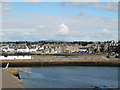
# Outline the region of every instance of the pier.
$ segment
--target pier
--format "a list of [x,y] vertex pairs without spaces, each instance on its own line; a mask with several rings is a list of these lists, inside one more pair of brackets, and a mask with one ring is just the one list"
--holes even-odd
[[15,76],[11,73],[10,72],[9,70],[3,69],[2,70],[2,90],[7,90],[8,88],[8,90],[12,88],[20,88],[20,90],[23,90],[22,83],[22,81],[18,79],[19,78]]
[[5,67],[5,66],[8,62],[10,63],[9,67],[36,67],[37,65],[37,67],[41,66],[39,67],[44,66],[116,66],[116,67],[120,66],[120,61],[118,60],[111,60],[97,59],[99,60],[93,59],[88,59],[90,60],[82,59],[83,60],[79,59],[51,59],[47,60],[49,59],[46,59],[42,60],[6,60],[0,61],[1,64],[2,62],[2,66]]

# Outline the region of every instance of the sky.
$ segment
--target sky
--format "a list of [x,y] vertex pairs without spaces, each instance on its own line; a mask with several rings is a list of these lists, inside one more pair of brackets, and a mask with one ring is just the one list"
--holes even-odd
[[37,41],[45,40],[66,41],[103,41],[114,40],[118,40],[118,3],[116,2],[2,2],[0,5],[2,5],[2,30],[1,28],[0,36],[2,37],[1,41]]

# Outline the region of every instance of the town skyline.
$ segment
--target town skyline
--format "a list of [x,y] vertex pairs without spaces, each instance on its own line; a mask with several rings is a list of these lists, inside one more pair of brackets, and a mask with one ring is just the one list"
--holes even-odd
[[67,42],[71,43],[78,42],[94,42],[92,43],[99,42],[109,42],[113,41],[120,42],[120,40],[111,40],[99,41],[101,40],[94,41],[90,40],[90,41],[85,40],[77,41],[69,41],[65,40],[67,41],[63,40],[38,40],[34,41],[30,40],[32,41],[26,40],[27,41],[23,40],[18,40],[14,41],[0,41],[0,43],[10,43],[23,42],[21,43],[29,42],[34,43],[45,42],[49,43],[50,42]]

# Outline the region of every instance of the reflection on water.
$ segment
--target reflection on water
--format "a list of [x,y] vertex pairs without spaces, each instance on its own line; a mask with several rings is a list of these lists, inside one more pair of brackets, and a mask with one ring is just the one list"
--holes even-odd
[[24,83],[24,87],[27,88],[91,88],[95,86],[95,87],[106,88],[117,88],[118,86],[118,68],[116,67],[40,67],[36,68],[21,68],[20,71],[21,79],[22,79]]

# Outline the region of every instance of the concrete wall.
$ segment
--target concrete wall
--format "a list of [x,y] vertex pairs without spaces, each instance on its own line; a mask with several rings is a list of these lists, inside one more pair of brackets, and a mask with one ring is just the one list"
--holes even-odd
[[1,61],[2,60],[7,59],[31,59],[31,56],[10,56],[4,57],[6,56],[0,56]]

